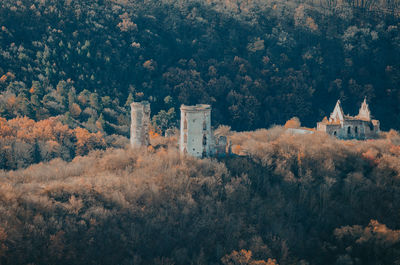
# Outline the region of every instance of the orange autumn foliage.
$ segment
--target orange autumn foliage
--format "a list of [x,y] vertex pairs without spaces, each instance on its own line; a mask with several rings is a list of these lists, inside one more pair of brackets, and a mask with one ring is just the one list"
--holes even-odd
[[30,118],[24,117],[19,117],[7,121],[6,119],[0,117],[0,156],[5,158],[0,163],[0,168],[15,169],[27,165],[36,161],[46,161],[57,157],[61,157],[67,160],[71,159],[73,155],[85,155],[95,149],[103,149],[107,146],[101,133],[92,133],[85,129],[81,128],[71,129],[66,125],[62,124],[58,117],[53,117],[36,122]]
[[0,83],[4,83],[7,79],[7,75],[3,75],[2,77],[1,75],[0,82]]
[[225,255],[221,260],[224,265],[278,265],[278,264],[275,259],[268,259],[268,261],[260,260],[254,260],[252,251],[243,249],[238,252],[239,251],[234,251],[230,254],[229,255]]
[[362,153],[362,157],[366,160],[372,165],[377,165],[379,162],[378,158],[379,152],[377,150],[373,149],[368,149],[366,152]]
[[390,149],[390,152],[397,156],[400,156],[400,146],[396,145],[392,145]]
[[90,150],[100,148],[105,148],[105,142],[102,133],[99,132],[95,133],[91,133],[87,130],[79,127],[74,130],[77,142],[76,143],[76,154],[79,155],[86,155]]
[[284,127],[287,128],[299,128],[301,125],[300,120],[296,117],[294,117],[292,118],[285,123]]
[[7,137],[11,136],[13,131],[12,130],[10,126],[8,124],[6,119],[0,117],[0,136]]
[[241,145],[234,145],[232,148],[232,153],[240,155],[238,154],[241,154],[242,150],[242,149]]
[[149,133],[149,137],[150,139],[154,139],[160,137],[160,134],[154,131],[155,130],[150,130]]

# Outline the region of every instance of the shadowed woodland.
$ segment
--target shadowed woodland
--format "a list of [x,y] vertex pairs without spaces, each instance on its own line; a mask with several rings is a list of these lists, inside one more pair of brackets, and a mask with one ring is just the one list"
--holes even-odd
[[77,157],[70,163],[59,159],[31,166],[27,169],[0,172],[0,264],[395,264],[399,263],[400,245],[399,209],[400,179],[400,136],[394,131],[385,134],[384,139],[364,142],[335,140],[324,135],[291,135],[284,133],[282,128],[276,127],[269,130],[259,130],[254,132],[230,133],[234,144],[249,156],[232,156],[219,159],[205,159],[181,158],[174,145],[176,139],[157,138],[157,148],[141,149],[114,149],[92,151],[88,156]]
[[289,1],[279,2],[272,0],[214,0],[204,1],[191,0],[139,1],[117,0],[1,0],[0,5],[0,116],[7,119],[25,115],[37,121],[58,115],[64,115],[64,121],[73,127],[80,126],[90,131],[129,136],[129,103],[145,99],[151,101],[155,127],[161,131],[176,124],[176,112],[181,104],[207,103],[213,105],[213,125],[228,124],[237,131],[267,128],[274,124],[282,124],[291,117],[298,116],[307,127],[315,126],[315,122],[328,115],[339,97],[344,107],[353,115],[366,95],[371,104],[372,112],[380,122],[383,130],[400,129],[399,109],[400,91],[400,47],[399,0],[352,0]]

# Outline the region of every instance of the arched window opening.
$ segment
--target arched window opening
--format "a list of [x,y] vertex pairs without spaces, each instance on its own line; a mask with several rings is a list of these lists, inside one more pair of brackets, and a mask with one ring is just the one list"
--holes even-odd
[[351,134],[351,127],[349,126],[347,130],[347,134]]
[[338,135],[337,134],[336,130],[335,132],[334,130],[334,136]]
[[187,127],[187,119],[184,119],[184,128],[186,131]]
[[207,139],[206,135],[203,135],[203,144],[204,146],[207,145]]
[[355,130],[355,134],[358,134],[358,127],[356,125]]
[[203,121],[203,130],[207,130],[207,126],[206,121]]
[[187,134],[185,132],[184,137],[184,143],[187,143]]

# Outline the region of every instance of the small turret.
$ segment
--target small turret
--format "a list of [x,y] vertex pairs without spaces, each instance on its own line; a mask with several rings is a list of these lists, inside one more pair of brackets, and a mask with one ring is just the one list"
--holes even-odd
[[357,116],[358,118],[368,121],[372,120],[371,119],[369,107],[366,101],[366,98],[364,98],[364,100],[359,110],[359,114]]

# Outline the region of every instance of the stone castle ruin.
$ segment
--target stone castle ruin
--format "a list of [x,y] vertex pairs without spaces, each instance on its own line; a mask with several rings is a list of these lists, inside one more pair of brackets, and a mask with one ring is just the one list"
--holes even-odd
[[[181,153],[200,158],[214,156],[224,156],[229,153],[228,140],[226,136],[222,135],[214,134],[211,127],[211,106],[206,104],[198,104],[193,106],[181,105],[180,109],[181,113],[179,144],[179,149]],[[361,140],[379,138],[380,125],[378,120],[371,119],[370,111],[365,98],[357,116],[344,115],[340,100],[338,100],[334,109],[329,118],[325,117],[322,121],[317,123],[317,131],[323,132],[341,139],[356,139]],[[150,103],[146,101],[134,102],[131,105],[131,137],[130,141],[132,147],[148,146],[150,144],[149,137],[150,115]],[[291,128],[291,132],[297,134],[313,133],[316,129],[308,130],[299,128],[295,129]]]
[[211,115],[211,106],[209,105],[199,104],[194,106],[190,106],[182,105],[180,109],[181,113],[180,134],[179,142],[179,146],[181,153],[188,154],[195,157],[206,157],[210,156],[212,152],[211,148],[212,144]]
[[340,100],[338,100],[334,109],[329,118],[325,117],[322,121],[317,123],[317,131],[325,132],[340,139],[356,139],[361,140],[378,138],[380,130],[380,124],[378,120],[371,119],[371,114],[365,98],[357,116],[344,115]]
[[[227,140],[226,136],[220,135],[214,135],[211,126],[211,105],[199,104],[198,105],[190,106],[182,105],[180,109],[181,111],[181,118],[179,142],[179,149],[182,154],[187,154],[194,157],[199,157],[222,156],[226,155],[227,149]],[[149,139],[150,113],[150,104],[146,101],[134,102],[131,105],[131,136],[130,141],[132,147],[148,146],[150,144]]]
[[130,142],[133,147],[147,146],[150,144],[149,137],[150,113],[150,103],[147,101],[140,102],[133,102],[131,105],[131,123]]
[[180,109],[181,111],[180,135],[179,142],[179,148],[181,153],[190,155],[196,157],[225,156],[229,151],[228,144],[228,140],[226,136],[214,133],[211,127],[211,106],[204,104],[196,104],[198,105],[190,106],[182,105]]
[[214,135],[211,126],[211,106],[204,104],[196,104],[198,105],[190,106],[182,105],[180,109],[181,111],[180,135],[179,142],[179,148],[181,153],[190,155],[196,157],[225,156],[227,151],[227,140],[226,136],[220,135]]

